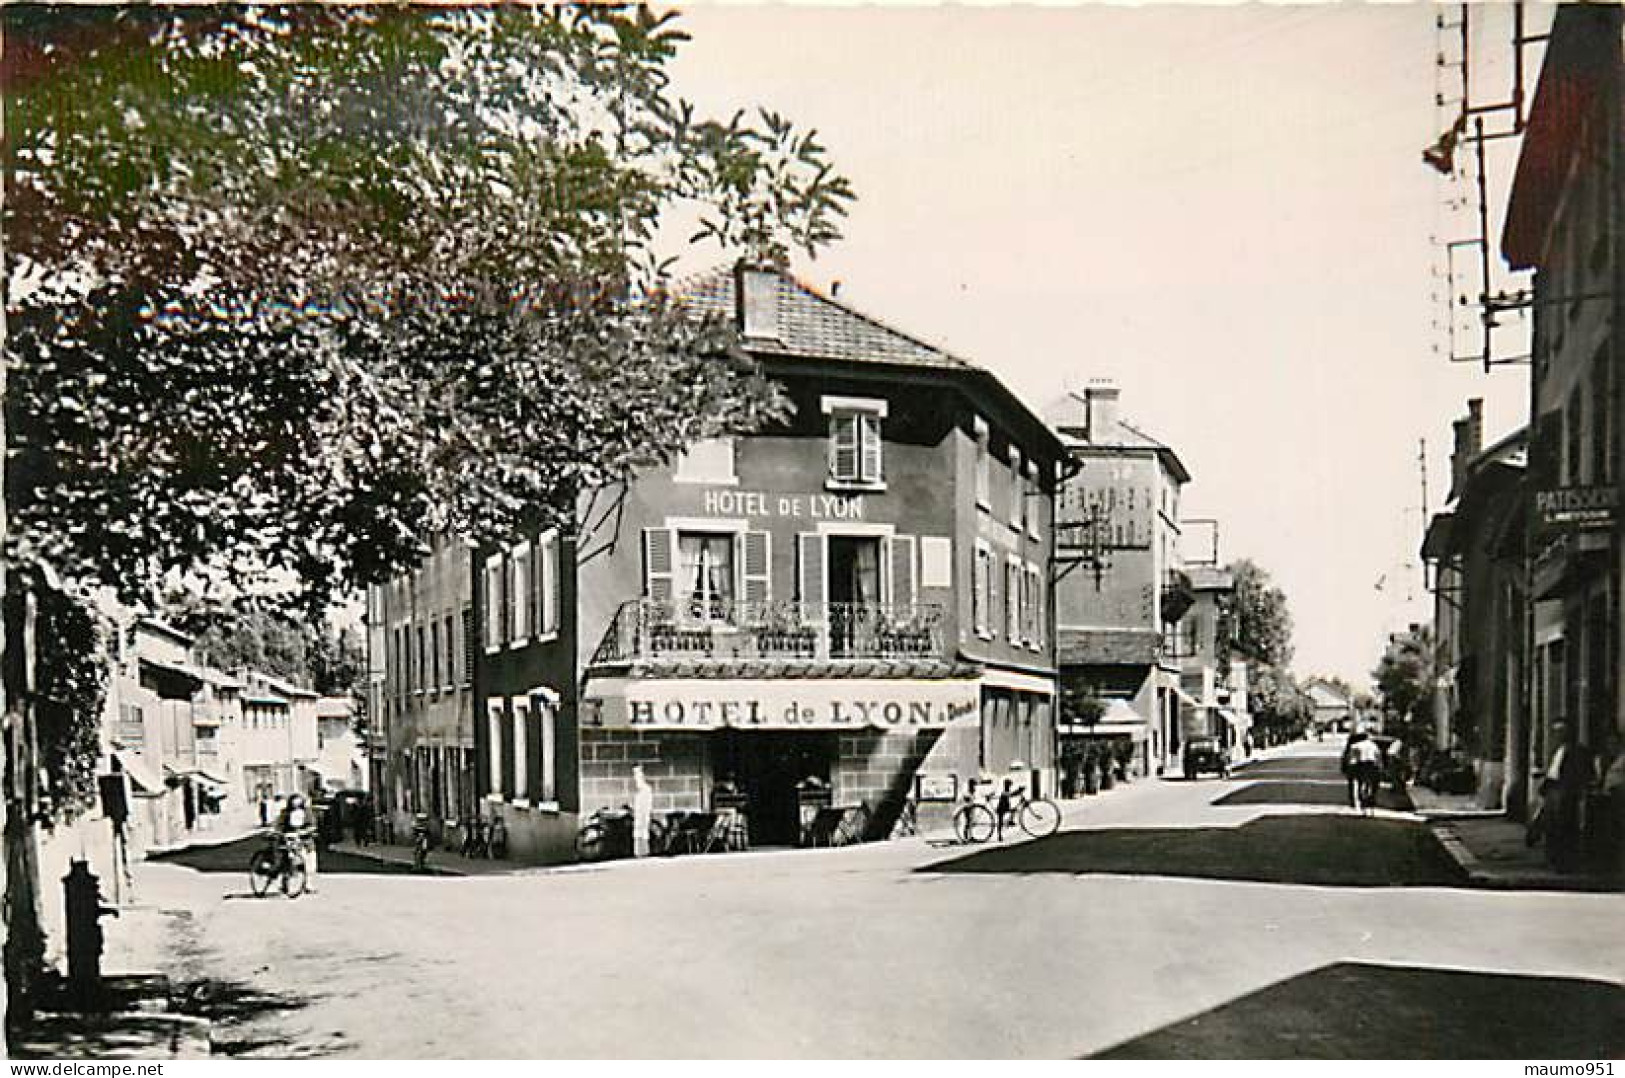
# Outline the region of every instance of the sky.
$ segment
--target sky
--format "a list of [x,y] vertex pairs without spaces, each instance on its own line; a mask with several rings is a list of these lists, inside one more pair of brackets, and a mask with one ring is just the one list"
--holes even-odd
[[[1447,305],[1436,239],[1472,236],[1471,206],[1449,206],[1472,186],[1443,182],[1419,157],[1448,124],[1434,98],[1457,85],[1438,71],[1435,15],[1457,9],[1422,5],[1251,5],[1228,7],[693,7],[682,22],[693,37],[673,69],[678,91],[714,116],[761,104],[815,130],[859,195],[840,242],[794,271],[860,309],[994,371],[1036,410],[1087,379],[1112,378],[1122,389],[1122,414],[1176,449],[1192,476],[1182,508],[1186,518],[1219,518],[1221,558],[1253,558],[1283,587],[1295,622],[1296,672],[1336,674],[1364,686],[1390,633],[1431,615],[1417,551],[1423,530],[1420,440],[1426,439],[1428,508],[1437,512],[1447,491],[1451,424],[1472,396],[1485,398],[1488,442],[1525,422],[1528,367],[1450,363],[1442,325]],[[1508,38],[1503,9],[1485,12],[1472,32],[1477,101],[1506,97]],[[1516,143],[1494,142],[1488,169],[1492,209],[1504,204]],[[1522,351],[1516,327],[1497,335],[1497,352]],[[1551,16],[1536,7],[1529,30],[1542,31]]]

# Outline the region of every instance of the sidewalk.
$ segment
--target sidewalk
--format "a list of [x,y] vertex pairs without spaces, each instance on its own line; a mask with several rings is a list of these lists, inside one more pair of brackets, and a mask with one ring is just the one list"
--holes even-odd
[[1469,884],[1490,889],[1613,892],[1623,890],[1621,878],[1596,872],[1559,873],[1546,864],[1543,848],[1526,845],[1524,826],[1499,814],[1489,815],[1476,814],[1436,820],[1431,824],[1434,835]]
[[[502,859],[484,859],[468,858],[449,850],[438,848],[430,851],[425,870],[426,874],[458,877],[504,875],[545,867]],[[360,847],[349,840],[329,844],[325,849],[332,852],[411,870],[414,862],[412,847],[408,845],[375,843]]]
[[168,947],[168,914],[152,906],[128,905],[120,909],[118,917],[103,919],[104,945],[102,968],[103,1011],[73,1012],[66,1000],[54,1001],[48,991],[32,1024],[9,1039],[11,1058],[67,1060],[152,1059],[203,1059],[211,1056],[209,1019],[171,1012],[171,986],[167,977],[156,972]]

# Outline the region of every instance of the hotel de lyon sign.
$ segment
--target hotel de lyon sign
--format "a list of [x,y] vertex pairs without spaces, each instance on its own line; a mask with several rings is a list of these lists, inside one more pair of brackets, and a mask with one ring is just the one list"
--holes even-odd
[[608,727],[675,730],[750,729],[800,730],[877,728],[886,729],[944,728],[959,719],[976,717],[979,707],[979,681],[970,679],[876,681],[871,679],[835,678],[823,680],[787,679],[655,679],[626,681],[623,694],[606,693],[598,713],[599,724]]

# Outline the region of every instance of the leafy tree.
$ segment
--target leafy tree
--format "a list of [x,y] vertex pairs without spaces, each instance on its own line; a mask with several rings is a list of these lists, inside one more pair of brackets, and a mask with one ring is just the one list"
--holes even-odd
[[[303,7],[6,8],[1,14],[12,78],[5,97],[7,564],[79,589],[107,585],[129,604],[150,604],[177,573],[219,576],[240,592],[273,588],[313,618],[337,591],[381,580],[414,563],[435,533],[500,534],[528,522],[568,524],[578,492],[612,486],[701,436],[752,428],[782,415],[783,397],[730,343],[726,326],[694,319],[669,294],[671,225],[697,218],[693,243],[775,264],[831,242],[852,192],[814,136],[769,112],[704,119],[672,89],[667,68],[686,38],[672,16],[621,6],[475,9]],[[8,872],[8,914],[30,902],[28,873]],[[8,848],[26,840],[31,822],[7,819]],[[8,770],[8,797],[36,780]]]
[[[753,427],[780,414],[782,399],[743,361],[726,363],[723,327],[693,322],[669,297],[655,239],[678,209],[699,206],[700,235],[770,261],[828,242],[850,192],[815,141],[775,115],[705,122],[670,91],[665,67],[684,38],[670,18],[637,9],[586,8],[435,11],[324,8],[97,12],[70,19],[107,28],[117,46],[94,50],[9,101],[13,301],[13,554],[113,587],[134,602],[169,570],[211,566],[242,582],[287,572],[315,605],[344,584],[378,582],[421,555],[428,533],[505,533],[531,515],[567,524],[578,491],[608,485],[724,426]],[[23,35],[40,31],[39,16],[15,15]]]
[[1249,559],[1240,559],[1226,567],[1234,582],[1234,589],[1226,602],[1220,624],[1219,649],[1221,660],[1226,662],[1238,657],[1254,663],[1283,668],[1290,667],[1293,651],[1292,636],[1293,626],[1285,595],[1272,581],[1268,573]]
[[1423,626],[1416,631],[1393,636],[1372,675],[1385,711],[1407,727],[1417,725],[1428,727],[1431,721],[1425,709],[1431,701],[1435,676],[1434,645],[1431,627]]
[[1249,707],[1259,728],[1275,740],[1298,735],[1306,726],[1311,709],[1289,669],[1293,653],[1291,617],[1283,591],[1273,584],[1268,573],[1249,559],[1240,559],[1227,567],[1235,586],[1222,607],[1218,630],[1218,653],[1222,663],[1243,659],[1248,667]]

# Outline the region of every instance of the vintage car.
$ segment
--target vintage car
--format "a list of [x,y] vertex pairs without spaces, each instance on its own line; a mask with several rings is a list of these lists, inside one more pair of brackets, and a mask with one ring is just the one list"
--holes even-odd
[[1193,779],[1203,772],[1215,773],[1223,777],[1229,777],[1229,759],[1224,747],[1218,738],[1208,737],[1200,737],[1187,740],[1182,753],[1182,766],[1184,778]]

